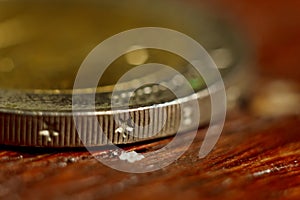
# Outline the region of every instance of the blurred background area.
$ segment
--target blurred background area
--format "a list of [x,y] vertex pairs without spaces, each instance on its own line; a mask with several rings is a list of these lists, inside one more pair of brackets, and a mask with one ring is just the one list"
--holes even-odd
[[240,29],[248,38],[256,51],[257,62],[261,75],[272,78],[282,78],[298,82],[300,82],[300,16],[299,11],[300,5],[300,1],[291,0],[281,1],[277,1],[267,0],[263,1],[257,0],[243,0],[239,1],[233,0],[213,0],[208,3],[220,12],[233,23],[238,25]]

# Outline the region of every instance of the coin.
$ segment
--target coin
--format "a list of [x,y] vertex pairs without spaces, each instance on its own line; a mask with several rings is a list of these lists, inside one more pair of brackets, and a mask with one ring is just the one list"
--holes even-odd
[[[242,46],[230,29],[216,17],[204,13],[200,14],[197,10],[177,1],[156,2],[139,1],[135,0],[118,2],[89,0],[65,1],[42,1],[31,0],[26,2],[20,1],[1,1],[0,10],[6,11],[0,13],[0,139],[0,143],[11,145],[55,147],[77,147],[82,146],[75,127],[72,116],[72,96],[74,80],[81,63],[85,57],[95,46],[108,37],[128,29],[143,27],[164,27],[179,31],[189,35],[199,41],[208,51],[217,64],[224,78],[229,77],[228,84],[239,78],[240,65],[244,58]],[[206,86],[201,77],[186,60],[169,52],[153,49],[134,50],[120,57],[112,63],[98,83],[96,98],[96,111],[106,111],[111,109],[111,101],[114,85],[125,72],[139,65],[149,62],[163,63],[176,69],[188,79],[195,92],[205,94]],[[159,108],[168,112],[167,123],[176,125],[165,127],[155,138],[163,137],[174,134],[179,118],[174,116],[179,115],[180,106],[175,104],[161,108],[152,106],[174,101],[177,97],[170,90],[155,84],[140,87],[130,102],[130,108],[135,109],[146,106],[150,108],[142,111],[134,110],[128,113],[141,125],[153,110],[154,115],[159,115]],[[79,119],[90,134],[88,145],[92,146],[107,145],[109,140],[117,144],[131,143],[146,139],[123,134],[131,127],[116,124],[112,115],[102,113],[98,115],[98,121],[109,138],[99,138],[91,133],[97,129],[97,124],[88,120],[90,113],[89,109],[83,106],[79,111],[83,117]],[[140,77],[131,77],[123,82],[118,93],[118,98],[121,102],[123,97],[128,96],[127,90],[134,87],[136,80],[144,84],[153,77],[171,84],[177,90],[183,91],[183,96],[189,96],[172,75],[167,75],[160,71],[156,73],[145,71]],[[94,86],[87,81],[86,87],[75,89],[78,95],[89,93],[89,88]],[[209,96],[201,95],[199,103],[209,107]],[[186,130],[191,129],[193,124],[187,123]],[[210,117],[208,110],[206,119]],[[174,13],[183,13],[180,16]],[[182,5],[186,10],[184,14]]]

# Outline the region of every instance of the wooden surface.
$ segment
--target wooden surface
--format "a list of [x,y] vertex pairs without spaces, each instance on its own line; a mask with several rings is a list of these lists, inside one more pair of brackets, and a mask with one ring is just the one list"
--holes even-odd
[[[202,141],[201,133],[205,130],[199,130],[198,136],[189,151],[184,154],[181,158],[170,166],[155,172],[144,174],[130,174],[118,172],[102,165],[86,152],[26,153],[26,150],[6,149],[1,152],[0,191],[1,197],[21,199],[98,199],[102,198],[117,199],[150,199],[157,198],[180,199],[184,197],[189,199],[208,198],[214,199],[219,198],[230,199],[253,198],[260,199],[285,197],[296,200],[300,193],[300,126],[300,117],[289,117],[284,119],[266,120],[256,119],[238,114],[228,121],[220,140],[214,151],[205,158],[201,160],[197,158],[199,147]],[[169,138],[155,143],[134,147],[132,149],[148,151],[167,143]],[[98,152],[98,156],[110,156],[112,152],[108,151],[105,154]],[[184,137],[189,137],[187,133]]]
[[[272,118],[257,117],[244,106],[242,110],[229,113],[225,127],[220,139],[213,151],[205,159],[198,159],[197,155],[202,141],[205,128],[199,129],[197,137],[189,150],[178,160],[168,167],[155,172],[143,174],[129,174],[116,171],[101,164],[92,156],[83,149],[58,151],[13,148],[1,146],[0,155],[0,199],[128,199],[271,199],[300,199],[300,115],[297,114]],[[300,75],[300,46],[299,38],[300,32],[299,1],[267,1],[249,0],[245,1],[225,0],[220,1],[216,0],[212,3],[245,30],[257,51],[262,84],[266,84],[278,80],[298,82]],[[147,152],[161,147],[169,142],[171,138],[127,147],[125,149]],[[96,152],[94,156],[113,156],[112,152],[108,150]],[[189,133],[180,136],[186,139],[190,137]]]

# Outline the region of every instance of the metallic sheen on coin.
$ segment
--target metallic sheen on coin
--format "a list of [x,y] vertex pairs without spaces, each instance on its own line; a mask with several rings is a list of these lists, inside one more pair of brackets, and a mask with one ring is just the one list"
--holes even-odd
[[[163,27],[179,31],[192,37],[204,46],[218,67],[223,77],[225,84],[228,89],[229,104],[234,104],[241,94],[246,82],[245,75],[248,70],[243,66],[245,59],[245,52],[242,44],[233,32],[220,19],[205,12],[199,8],[193,8],[180,1],[141,1],[135,0],[129,1],[99,1],[95,0],[57,1],[48,0],[44,1],[32,0],[25,1],[5,0],[0,2],[0,144],[24,146],[55,147],[79,147],[83,146],[75,127],[72,114],[72,89],[77,72],[86,55],[100,42],[113,35],[129,29],[141,27]],[[184,87],[180,85],[180,78],[170,75],[166,76],[160,69],[154,73],[145,71],[143,75],[138,77],[133,76],[121,83],[117,92],[119,101],[128,96],[127,90],[134,87],[137,81],[146,85],[133,92],[129,107],[133,109],[127,113],[119,112],[120,120],[125,113],[130,115],[135,123],[142,125],[147,124],[150,113],[158,120],[163,117],[160,113],[163,109],[167,114],[165,127],[153,137],[148,138],[140,137],[134,137],[127,133],[132,131],[130,123],[125,122],[115,123],[114,116],[110,114],[112,93],[115,84],[124,73],[138,65],[154,62],[171,66],[182,74],[189,82],[194,90],[198,95],[202,118],[200,124],[206,123],[210,116],[210,102],[205,83],[190,63],[178,56],[171,53],[154,49],[133,50],[114,61],[99,82],[96,97],[97,121],[88,120],[91,114],[88,109],[82,108],[78,123],[88,131],[86,136],[89,146],[99,146],[108,144],[108,139],[117,144],[126,144],[145,140],[170,136],[176,133],[180,117],[180,105],[175,103],[176,97],[169,89],[157,84],[146,84],[148,80],[158,79],[163,80],[186,96]],[[76,89],[75,94],[88,94],[92,86],[86,85],[86,87]],[[98,122],[108,138],[99,137],[92,133],[98,130]],[[185,131],[195,128],[194,123],[187,119]],[[186,113],[190,113],[188,102],[185,103]],[[142,107],[147,107],[147,109],[138,109]],[[141,131],[141,135],[146,134]]]

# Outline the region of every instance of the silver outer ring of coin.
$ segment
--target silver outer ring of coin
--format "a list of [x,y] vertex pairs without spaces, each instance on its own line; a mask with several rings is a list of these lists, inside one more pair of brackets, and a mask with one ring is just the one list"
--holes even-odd
[[[157,134],[151,138],[143,139],[146,137],[134,137],[129,134],[125,137],[121,134],[115,132],[119,125],[115,123],[115,115],[107,111],[103,111],[97,112],[97,121],[89,120],[94,117],[96,113],[83,112],[79,112],[76,117],[77,121],[76,123],[85,128],[89,134],[84,136],[85,144],[82,144],[82,136],[78,137],[73,117],[72,112],[27,111],[9,110],[0,109],[0,143],[7,145],[29,146],[40,147],[82,147],[103,146],[111,143],[118,144],[127,144],[147,140],[169,136],[173,135],[177,130],[176,124],[180,124],[180,118],[181,108],[178,102],[174,101],[153,106],[148,106],[141,108],[130,109],[129,112],[133,120],[142,123],[146,123],[150,112],[159,119],[159,113],[167,113],[165,127]],[[233,77],[228,76],[225,82],[227,94],[228,108],[233,109],[240,97],[247,93],[247,89],[252,78],[249,68],[243,68],[243,70],[236,71]],[[210,100],[208,92],[206,89],[197,92],[198,100],[202,115],[200,125],[206,124],[210,118]],[[99,123],[102,128],[103,132],[107,133],[106,137],[101,138],[96,134],[91,134],[99,131]],[[195,129],[195,122],[186,126],[181,130],[186,131]],[[181,106],[189,106],[189,99],[194,97],[185,97],[186,101]],[[122,117],[125,112],[121,112],[116,114]],[[138,133],[144,136],[144,132]]]

